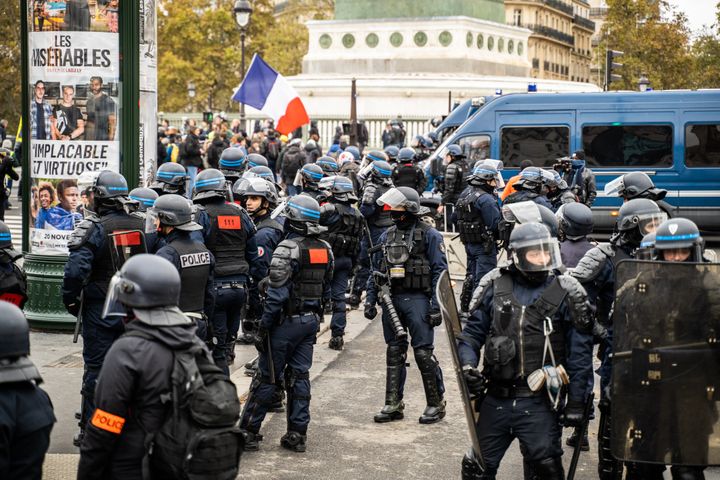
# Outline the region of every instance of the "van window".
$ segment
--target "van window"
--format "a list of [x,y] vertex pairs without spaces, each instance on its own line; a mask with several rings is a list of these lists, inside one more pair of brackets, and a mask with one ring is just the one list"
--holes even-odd
[[685,130],[685,162],[686,166],[692,168],[715,167],[720,167],[720,125],[716,124],[697,124],[693,125],[686,125]]
[[569,139],[570,131],[568,127],[544,127],[515,127],[503,128],[501,134],[501,159],[506,167],[519,167],[521,162],[526,159],[531,159],[536,167],[551,167],[558,159],[569,155]]
[[490,157],[490,137],[487,135],[476,135],[472,136],[469,136],[459,139],[457,143],[462,149],[466,156],[468,164],[472,167],[474,163],[480,160],[484,160]]
[[600,126],[584,126],[582,130],[582,139],[587,165],[591,167],[653,167],[658,168],[671,167],[673,163],[672,151],[673,145],[673,130],[672,125],[604,125]]

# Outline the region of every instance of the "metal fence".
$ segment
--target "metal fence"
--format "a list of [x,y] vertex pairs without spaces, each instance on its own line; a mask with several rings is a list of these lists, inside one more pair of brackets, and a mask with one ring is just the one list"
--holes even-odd
[[[311,120],[316,121],[322,147],[326,151],[332,143],[337,127],[342,127],[343,123],[348,123],[349,119],[344,119],[321,117],[315,117]],[[358,121],[363,123],[368,131],[368,148],[382,148],[382,135],[389,117],[387,118],[359,118]],[[417,135],[424,135],[432,129],[428,118],[412,118],[402,118],[406,132],[406,145]],[[159,115],[160,120],[167,119],[171,125],[182,127],[185,119],[194,119],[199,123],[202,119],[202,113],[171,113]],[[245,123],[245,131],[252,132],[256,121],[265,121],[265,117],[253,117],[247,116]],[[306,141],[308,125],[303,130],[303,136]],[[239,116],[227,116],[228,123]]]

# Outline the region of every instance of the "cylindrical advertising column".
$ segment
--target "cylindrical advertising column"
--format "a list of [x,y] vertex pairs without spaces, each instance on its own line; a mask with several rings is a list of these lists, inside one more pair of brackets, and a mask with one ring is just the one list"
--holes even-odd
[[[23,78],[24,102],[23,119],[24,233],[25,269],[28,275],[28,302],[24,311],[33,325],[60,328],[72,327],[76,319],[67,314],[62,303],[61,284],[68,253],[68,242],[76,226],[93,212],[82,189],[82,178],[89,172],[109,170],[125,174],[131,189],[144,177],[140,157],[140,138],[154,142],[143,149],[151,151],[146,161],[153,165],[155,145],[152,134],[139,130],[139,57],[142,53],[156,56],[154,19],[155,0],[70,0],[57,4],[36,0],[21,0],[25,14],[23,47]],[[152,29],[139,46],[139,13],[151,11]],[[148,101],[154,119],[157,104]],[[148,76],[156,78],[154,65]]]

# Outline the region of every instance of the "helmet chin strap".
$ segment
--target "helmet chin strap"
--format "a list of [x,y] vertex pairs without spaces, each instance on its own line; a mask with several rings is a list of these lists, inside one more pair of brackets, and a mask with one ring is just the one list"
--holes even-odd
[[525,278],[531,283],[536,284],[540,284],[546,281],[550,272],[545,271],[535,272],[528,272],[518,269]]

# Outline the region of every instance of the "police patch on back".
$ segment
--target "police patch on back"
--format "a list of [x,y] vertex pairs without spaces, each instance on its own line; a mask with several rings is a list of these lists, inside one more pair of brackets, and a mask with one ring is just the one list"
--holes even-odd
[[180,256],[181,266],[183,268],[189,268],[204,265],[210,265],[210,252],[198,252],[194,253],[185,254]]

